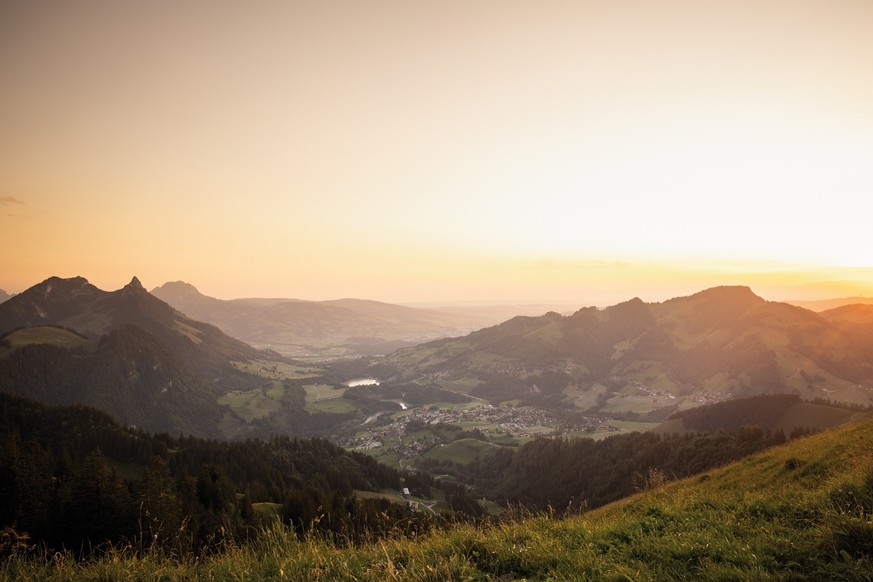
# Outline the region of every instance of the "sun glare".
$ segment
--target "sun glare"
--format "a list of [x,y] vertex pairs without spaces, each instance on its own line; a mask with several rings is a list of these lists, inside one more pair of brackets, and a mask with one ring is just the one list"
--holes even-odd
[[[873,85],[870,81],[870,9],[858,4],[770,2],[714,4],[676,0],[629,9],[583,2],[506,3],[420,3],[402,10],[379,0],[335,10],[308,3],[272,3],[256,8],[215,8],[208,18],[187,2],[165,11],[146,2],[107,7],[93,2],[44,11],[24,2],[0,11],[0,69],[4,80],[0,124],[0,229],[7,237],[0,253],[1,285],[19,291],[48,276],[63,273],[121,282],[152,271],[155,284],[184,277],[287,294],[429,294],[434,281],[453,281],[460,295],[489,282],[460,283],[461,272],[474,279],[483,271],[464,267],[492,259],[501,263],[615,261],[782,261],[851,266],[873,265],[867,234],[873,210]],[[355,280],[356,289],[337,290],[344,280]]]

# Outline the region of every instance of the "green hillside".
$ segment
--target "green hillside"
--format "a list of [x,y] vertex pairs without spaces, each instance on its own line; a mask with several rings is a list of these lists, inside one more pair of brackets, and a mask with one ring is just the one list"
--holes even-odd
[[501,448],[500,446],[490,442],[471,438],[463,438],[447,444],[441,444],[434,447],[422,455],[422,459],[444,460],[448,460],[463,464],[468,464],[479,458]]
[[70,330],[51,326],[38,327],[18,329],[6,335],[3,339],[4,346],[0,346],[0,357],[11,351],[25,346],[37,344],[46,344],[68,349],[90,347],[96,346],[96,341],[91,341]]
[[383,361],[385,381],[434,383],[448,389],[460,384],[470,387],[463,391],[494,403],[516,399],[527,405],[553,409],[569,409],[632,419],[663,420],[674,412],[729,399],[763,393],[792,393],[808,400],[823,398],[865,406],[873,403],[873,375],[869,363],[873,354],[870,306],[850,306],[819,314],[783,303],[766,301],[745,287],[718,287],[659,303],[645,303],[638,298],[603,309],[584,308],[567,317],[552,312],[540,317],[517,317],[502,324],[471,333],[464,337],[439,340],[392,353]]
[[5,562],[0,573],[8,579],[183,579],[392,580],[679,580],[869,580],[873,571],[873,421],[865,421],[774,448],[717,470],[665,485],[658,474],[650,474],[644,484],[648,490],[626,500],[583,515],[560,520],[545,516],[532,516],[490,525],[459,525],[411,540],[396,538],[356,547],[343,547],[323,538],[303,541],[276,527],[251,545],[235,546],[204,560],[176,560],[156,555],[135,558],[122,552],[110,554],[92,563],[78,564],[66,559],[17,554]]

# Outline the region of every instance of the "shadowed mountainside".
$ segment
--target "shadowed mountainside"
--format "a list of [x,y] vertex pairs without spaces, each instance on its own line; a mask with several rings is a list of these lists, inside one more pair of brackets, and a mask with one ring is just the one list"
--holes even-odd
[[[98,289],[82,277],[67,279],[53,277],[0,304],[0,391],[54,404],[87,404],[108,412],[121,422],[155,431],[181,432],[210,437],[244,437],[252,433],[248,422],[218,401],[230,391],[260,389],[267,380],[250,372],[265,362],[283,362],[278,354],[255,349],[212,326],[189,318],[147,292],[135,278],[121,290],[109,292]],[[279,425],[260,428],[264,431],[292,433],[305,428],[311,419],[297,404],[300,387],[279,384],[271,387],[289,403],[285,415],[271,420]]]
[[82,277],[66,279],[52,277],[14,297],[0,306],[0,336],[21,327],[59,326],[71,329],[88,338],[95,339],[125,325],[131,325],[154,336],[197,373],[220,385],[236,387],[252,383],[252,379],[234,367],[233,362],[243,362],[265,357],[266,353],[228,336],[212,325],[193,320],[147,292],[135,276],[123,289],[110,292],[100,290]]
[[873,328],[868,306],[849,306],[820,314],[784,303],[765,301],[746,287],[720,287],[650,305],[637,298],[605,309],[585,308],[567,317],[553,312],[540,317],[519,317],[461,338],[444,339],[397,352],[385,359],[400,380],[423,379],[464,387],[474,394],[496,401],[518,398],[529,401],[613,413],[628,412],[671,411],[738,396],[765,393],[795,393],[806,399],[825,398],[866,405],[873,401]]

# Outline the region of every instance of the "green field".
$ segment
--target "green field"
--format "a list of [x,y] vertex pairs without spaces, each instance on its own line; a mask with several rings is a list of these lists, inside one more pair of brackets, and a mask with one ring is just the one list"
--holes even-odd
[[245,372],[261,376],[265,378],[274,380],[291,379],[303,379],[317,377],[325,373],[322,369],[312,366],[302,366],[279,361],[267,360],[256,360],[249,362],[234,362],[235,367]]
[[582,432],[568,432],[564,435],[569,437],[590,438],[598,440],[624,432],[645,431],[652,430],[663,425],[656,423],[631,421],[609,420],[609,425],[620,430],[602,430],[591,432],[584,431]]
[[647,431],[659,425],[658,423],[646,422],[616,420],[610,420],[609,424],[627,431]]
[[78,348],[92,348],[96,346],[96,342],[85,339],[74,333],[65,329],[55,327],[46,326],[40,327],[20,329],[10,333],[4,339],[10,348],[0,347],[0,355],[6,350],[14,350],[31,344],[48,344],[67,349]]
[[464,438],[445,444],[440,444],[436,445],[420,456],[424,459],[448,460],[463,464],[469,464],[474,460],[483,456],[491,453],[500,448],[500,446],[489,442],[470,438]]
[[271,381],[266,387],[266,396],[275,400],[280,400],[284,396],[286,392],[286,388],[282,382],[276,381]]
[[314,413],[318,412],[325,413],[347,413],[356,411],[357,407],[350,401],[343,399],[347,387],[337,387],[326,384],[311,384],[303,386],[305,393],[305,408],[307,412]]
[[407,502],[402,496],[401,492],[396,490],[383,490],[379,492],[358,490],[354,490],[355,496],[362,499],[385,499],[394,503],[405,505]]
[[303,386],[306,394],[306,403],[342,398],[346,391],[347,387],[337,387],[326,384],[309,384]]
[[354,412],[358,409],[352,402],[341,398],[339,399],[333,399],[317,401],[306,404],[305,409],[307,412],[314,413],[320,412],[321,413],[340,414]]

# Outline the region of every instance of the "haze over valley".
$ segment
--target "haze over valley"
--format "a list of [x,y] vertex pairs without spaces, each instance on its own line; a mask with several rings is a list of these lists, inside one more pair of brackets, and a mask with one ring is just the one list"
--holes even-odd
[[[400,420],[401,426],[428,409],[427,424],[445,423],[477,428],[484,437],[513,433],[505,428],[513,423],[523,439],[538,434],[605,432],[640,426],[620,424],[629,421],[662,422],[674,413],[702,405],[762,394],[792,394],[809,401],[826,400],[864,408],[873,404],[873,308],[855,303],[817,313],[785,303],[765,301],[746,287],[718,287],[659,303],[646,303],[638,298],[605,308],[586,307],[564,314],[521,315],[467,334],[460,331],[457,315],[360,300],[318,302],[272,299],[224,301],[204,296],[188,283],[169,283],[147,293],[136,277],[119,291],[102,291],[83,278],[51,278],[0,304],[0,332],[3,336],[2,390],[54,404],[83,403],[105,410],[125,423],[153,430],[238,438],[278,433],[326,436],[379,454],[392,449],[384,442],[374,447],[373,430]],[[233,337],[258,340],[258,349]],[[187,314],[200,314],[214,325],[201,322]],[[429,335],[445,337],[428,341],[414,338]],[[158,298],[168,298],[186,314]],[[391,341],[411,346],[390,348]]]
[[180,281],[167,283],[150,292],[186,314],[217,326],[231,335],[254,345],[265,346],[292,357],[328,358],[368,355],[382,355],[399,347],[413,345],[434,338],[465,334],[480,328],[495,324],[518,314],[540,314],[554,308],[562,309],[569,306],[519,305],[441,306],[422,309],[362,299],[346,299],[326,301],[308,301],[296,299],[240,299],[228,301],[204,296],[192,285]]

